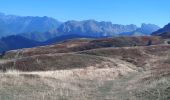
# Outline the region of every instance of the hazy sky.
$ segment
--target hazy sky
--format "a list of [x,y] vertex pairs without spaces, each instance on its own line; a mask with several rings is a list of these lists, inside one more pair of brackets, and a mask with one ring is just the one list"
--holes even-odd
[[81,20],[94,19],[100,21],[111,21],[112,23],[119,24],[135,24],[139,25],[142,23],[151,23],[156,24],[162,26],[170,22],[170,9],[169,4],[170,6],[170,0],[0,0],[0,12],[2,12],[8,14],[12,14],[26,16],[46,16],[53,17],[61,21],[72,20]]

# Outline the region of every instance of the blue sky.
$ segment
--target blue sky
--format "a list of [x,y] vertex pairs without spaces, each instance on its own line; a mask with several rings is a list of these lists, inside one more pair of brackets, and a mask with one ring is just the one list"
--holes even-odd
[[74,20],[81,20],[94,19],[98,21],[111,21],[112,23],[119,24],[135,24],[139,26],[142,23],[151,23],[156,24],[160,26],[164,26],[166,24],[170,22],[170,9],[169,4],[170,6],[170,0],[0,0],[0,12],[6,13],[7,14],[11,14],[25,16],[46,16],[53,17],[61,21]]

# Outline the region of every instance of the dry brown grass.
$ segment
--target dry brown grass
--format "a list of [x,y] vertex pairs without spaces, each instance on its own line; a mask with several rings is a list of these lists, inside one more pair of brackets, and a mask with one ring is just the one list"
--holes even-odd
[[148,41],[152,41],[152,45],[164,44],[164,40],[162,38],[158,37],[153,37],[143,36],[141,37],[124,37],[100,39],[95,40],[97,39],[92,40],[86,39],[68,40],[69,41],[62,42],[58,44],[45,46],[37,47],[29,49],[14,50],[12,51],[7,52],[4,58],[13,58],[26,57],[31,56],[44,54],[48,54],[53,53],[51,54],[58,53],[66,53],[82,51],[87,50],[102,48],[111,47],[127,47],[142,46],[146,46],[148,45]]
[[[70,40],[71,44],[67,41],[62,44],[30,49],[21,50],[17,51],[10,51],[5,57],[9,59],[0,59],[0,69],[4,71],[0,73],[0,100],[57,100],[169,100],[170,98],[170,45],[145,46],[137,47],[104,48],[100,48],[103,43],[114,40],[107,40],[103,39],[101,44],[94,45],[94,43],[99,41],[91,41],[90,47],[86,44],[90,42],[84,40],[80,41],[71,41]],[[142,41],[144,40],[136,39]],[[81,46],[81,41],[83,43]]]

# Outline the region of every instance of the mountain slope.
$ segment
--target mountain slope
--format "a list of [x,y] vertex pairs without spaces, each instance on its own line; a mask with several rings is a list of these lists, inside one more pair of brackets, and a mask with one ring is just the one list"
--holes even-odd
[[146,24],[144,23],[140,26],[142,27],[138,30],[141,32],[147,35],[149,35],[153,32],[158,31],[156,30],[160,29],[160,27],[156,25],[152,24]]
[[84,39],[82,38],[89,39],[93,39],[102,38],[106,38],[108,37],[104,37],[100,36],[102,37],[90,36],[86,35],[88,36],[84,35],[72,34],[68,34],[70,35],[65,35],[57,36],[54,38],[48,40],[43,43],[46,44],[54,44],[55,43],[64,41],[72,39]]
[[58,36],[56,35],[59,33],[52,31],[54,32],[47,31],[49,32],[32,32],[28,33],[30,32],[27,33],[17,34],[23,37],[27,38],[31,40],[42,42],[49,40]]
[[166,37],[170,37],[169,32],[170,34],[170,23],[166,25],[162,28],[157,31],[152,33],[152,35],[158,36],[162,36],[166,38]]
[[56,29],[56,28],[62,23],[58,21],[53,18],[47,17],[46,16],[42,17],[34,17],[28,16],[24,17],[20,16],[10,15],[0,14],[0,24],[1,28],[0,29],[1,37],[4,36],[13,35],[21,33],[26,33],[33,32],[37,31],[35,32],[43,32],[52,31]]
[[32,40],[30,40],[26,38],[19,36],[15,35],[11,35],[13,36],[10,36],[3,38],[0,39],[0,52],[11,50],[23,48],[29,48],[40,45],[40,43]]
[[169,39],[170,37],[170,32],[165,32],[158,35],[159,36],[160,36],[166,39]]

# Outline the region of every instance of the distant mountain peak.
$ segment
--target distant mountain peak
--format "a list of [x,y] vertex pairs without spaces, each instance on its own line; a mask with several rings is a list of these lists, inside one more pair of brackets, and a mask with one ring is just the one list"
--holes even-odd
[[161,28],[157,25],[148,23],[149,24],[143,23],[141,24],[141,28],[150,27],[156,28],[160,29]]
[[159,26],[154,24],[150,24],[142,23],[140,30],[142,32],[147,34],[151,34],[153,32],[158,30],[159,29],[161,28]]

